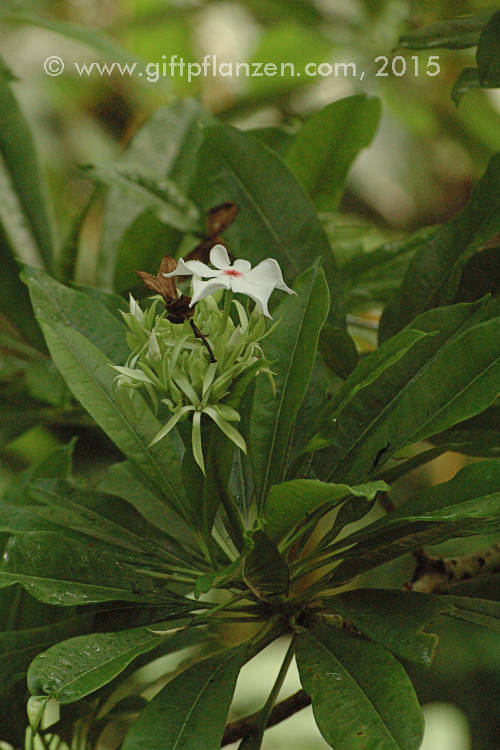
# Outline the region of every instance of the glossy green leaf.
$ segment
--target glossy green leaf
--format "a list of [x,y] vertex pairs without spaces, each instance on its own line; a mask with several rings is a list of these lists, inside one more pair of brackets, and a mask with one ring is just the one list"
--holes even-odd
[[93,613],[87,613],[38,627],[0,632],[0,668],[5,682],[10,675],[14,676],[25,673],[34,657],[43,650],[64,639],[75,636],[87,631],[91,628],[94,617]]
[[[414,328],[433,335],[416,342],[403,357],[386,369],[368,386],[358,391],[352,399],[346,394],[345,405],[334,414],[336,421],[328,431],[332,445],[326,451],[317,467],[322,479],[355,483],[370,479],[395,452],[403,447],[436,434],[486,409],[496,399],[500,364],[500,318],[487,319],[496,310],[487,304],[456,305],[427,312],[418,317],[412,324]],[[376,353],[363,361],[363,369],[369,369],[371,359],[378,370],[380,355]]]
[[180,510],[184,501],[180,475],[180,466],[169,441],[165,440],[159,445],[149,446],[159,427],[158,422],[140,395],[134,390],[132,403],[137,416],[134,422],[122,411],[116,398],[113,386],[115,375],[109,360],[94,344],[68,325],[40,321],[51,355],[74,395],[100,426],[131,461],[152,480],[157,487],[164,490],[172,503]]
[[297,294],[283,299],[276,311],[276,318],[281,318],[280,324],[263,343],[265,357],[270,361],[276,374],[275,380],[276,396],[268,380],[262,378],[257,382],[251,419],[250,434],[251,456],[258,493],[258,504],[262,508],[270,486],[283,480],[287,468],[288,448],[292,430],[298,411],[307,391],[314,363],[319,336],[328,312],[329,296],[322,268],[315,266],[302,274],[294,286]]
[[145,521],[131,505],[115,495],[81,489],[61,480],[40,480],[32,486],[31,497],[41,503],[44,507],[34,507],[31,511],[53,523],[67,527],[110,544],[141,553],[162,556],[162,552],[168,545],[168,538]]
[[475,456],[487,456],[496,457],[500,456],[500,407],[493,406],[477,416],[459,423],[447,430],[432,437],[431,442],[444,449]]
[[296,466],[301,464],[305,446],[317,431],[322,411],[329,398],[329,393],[331,386],[331,375],[319,351],[316,356],[309,386],[296,418],[290,448],[291,465],[289,471],[290,478],[296,475]]
[[34,597],[51,604],[66,606],[116,600],[154,603],[177,602],[177,598],[147,575],[135,572],[97,542],[84,543],[48,532],[34,532],[9,538],[4,550],[0,571],[0,584],[7,585],[18,582]]
[[243,565],[243,577],[247,585],[259,598],[264,599],[275,596],[287,594],[289,585],[289,571],[286,563],[280,554],[276,546],[264,532],[257,530],[251,536],[253,546],[244,558]]
[[437,48],[460,49],[477,45],[481,32],[491,15],[492,11],[473,16],[466,16],[438,22],[413,31],[400,37],[399,46],[410,49],[430,49]]
[[[0,502],[0,531],[5,533],[18,535],[38,531],[60,533],[56,523],[38,515],[35,509],[22,507],[10,504],[6,502]],[[64,535],[70,538],[77,538],[79,535],[70,531]]]
[[409,236],[399,240],[385,242],[381,246],[369,251],[356,252],[343,263],[339,270],[343,287],[345,291],[348,308],[355,310],[372,305],[375,302],[387,304],[393,294],[397,292],[402,281],[410,260],[419,249],[436,232],[436,227],[422,229]]
[[373,499],[377,492],[389,490],[388,485],[381,481],[375,481],[367,484],[352,487],[342,484],[333,484],[311,479],[296,479],[271,486],[266,506],[266,532],[273,539],[278,541],[294,528],[311,513],[320,507],[328,504],[328,508],[334,508],[346,498],[351,495],[358,497]]
[[346,750],[358,750],[362,747],[384,750],[418,750],[422,739],[424,721],[413,688],[404,670],[394,657],[379,645],[367,641],[343,631],[318,625],[312,632],[304,631],[297,638],[296,656],[301,682],[307,693],[311,696],[314,716],[322,735],[331,747]]
[[168,632],[160,635],[149,628],[138,628],[108,633],[94,633],[64,640],[36,656],[29,668],[27,676],[29,690],[34,695],[49,695],[62,704],[72,703],[95,691],[110,682],[128,666],[135,658],[156,648],[168,639],[172,640],[173,651],[182,644],[178,637],[188,619],[169,622]]
[[231,200],[238,204],[240,211],[236,219],[224,234],[233,255],[246,258],[255,264],[270,256],[280,263],[286,283],[290,283],[300,273],[310,266],[314,259],[321,257],[332,300],[329,316],[332,332],[329,346],[333,360],[341,373],[348,372],[356,353],[352,340],[346,335],[343,295],[330,245],[310,200],[290,171],[277,155],[254,136],[226,125],[205,130],[205,139],[199,153],[198,173],[193,184],[192,197],[204,213],[216,204]]
[[[373,384],[390,368],[398,362],[420,341],[433,333],[410,328],[402,331],[383,344],[368,356],[361,360],[355,369],[342,385],[336,394],[326,405],[324,409],[324,415],[333,423],[331,429],[332,435],[336,432],[333,415],[339,413],[348,406],[359,392]],[[324,436],[327,441],[329,430]]]
[[500,11],[497,11],[489,20],[481,32],[478,43],[476,58],[481,86],[488,87],[500,87]]
[[491,158],[486,172],[476,185],[466,206],[446,224],[436,231],[420,249],[410,262],[398,296],[385,309],[381,320],[379,332],[381,340],[387,339],[425,310],[447,304],[454,300],[464,265],[468,258],[487,241],[500,231],[500,152]]
[[337,208],[343,192],[345,180],[351,164],[361,150],[369,145],[377,130],[381,108],[379,99],[359,94],[332,102],[318,112],[309,117],[294,139],[286,155],[285,161],[313,200],[318,208],[324,210],[333,210]]
[[[45,188],[29,126],[12,91],[12,82],[0,68],[0,109],[2,116],[0,123],[0,154],[2,158],[2,165],[6,172],[7,178],[20,206],[24,220],[37,246],[42,262],[50,269],[54,264],[53,249],[53,233],[51,221],[49,217]],[[24,258],[22,247],[17,247],[16,252]],[[4,195],[2,202],[9,204]]]
[[348,581],[365,571],[375,568],[406,553],[427,545],[435,544],[455,536],[465,536],[471,534],[496,532],[500,527],[500,460],[489,460],[464,467],[453,479],[445,483],[422,490],[386,517],[374,522],[359,532],[349,535],[329,548],[344,559],[331,575],[331,580],[339,583]]
[[377,589],[359,589],[342,593],[337,596],[322,600],[327,612],[339,614],[355,625],[362,633],[403,659],[430,665],[433,659],[438,640],[437,636],[423,630],[438,614],[453,611],[453,606],[447,597],[439,597],[408,591],[397,591]]
[[32,268],[25,267],[22,273],[22,279],[28,286],[34,312],[37,317],[53,323],[61,323],[71,326],[94,345],[114,363],[121,364],[125,362],[129,354],[125,335],[126,329],[124,324],[94,297],[61,284],[47,274]]
[[143,750],[148,747],[157,750],[172,750],[176,748],[184,750],[200,750],[200,742],[209,750],[216,750],[220,745],[228,712],[239,671],[243,663],[243,652],[239,647],[197,663],[187,669],[168,683],[151,701],[141,714],[126,736],[121,750]]
[[111,465],[96,487],[98,491],[117,495],[133,506],[148,523],[169,536],[169,545],[174,544],[178,553],[183,551],[175,540],[182,539],[183,546],[194,546],[194,541],[191,529],[165,504],[163,492],[152,483],[145,474],[141,472],[129,461]]
[[[105,203],[96,276],[97,283],[101,286],[110,289],[114,287],[121,290],[137,284],[136,270],[144,270],[155,274],[165,252],[175,255],[182,235],[177,231],[163,226],[147,208],[148,204],[126,189],[115,187],[110,190]],[[165,179],[172,180],[182,192],[186,192],[192,179],[196,163],[197,151],[202,139],[200,126],[213,120],[195,100],[187,99],[158,109],[137,132],[118,163],[118,167],[135,170],[139,174],[153,175],[158,181]]]

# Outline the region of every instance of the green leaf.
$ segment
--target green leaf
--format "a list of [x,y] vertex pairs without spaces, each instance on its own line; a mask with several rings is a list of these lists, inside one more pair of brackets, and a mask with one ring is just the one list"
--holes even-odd
[[342,484],[333,484],[311,479],[298,479],[271,486],[266,506],[266,531],[270,538],[277,541],[281,540],[287,533],[293,529],[311,513],[322,506],[328,504],[329,508],[334,508],[346,498],[351,495],[364,498],[373,499],[377,492],[389,490],[388,485],[381,481],[375,481],[367,484],[352,487]]
[[69,401],[71,396],[62,378],[54,364],[49,358],[37,360],[27,365],[25,369],[25,386],[30,396],[39,401],[44,402],[57,407],[64,407]]
[[322,268],[314,266],[299,277],[295,285],[296,296],[288,297],[281,302],[275,316],[282,319],[280,323],[263,344],[264,354],[267,360],[272,362],[276,375],[275,381],[276,395],[268,381],[261,378],[256,385],[250,428],[251,459],[253,464],[259,507],[263,507],[270,486],[282,480],[287,469],[288,449],[291,433],[298,411],[307,391],[314,363],[319,336],[328,312],[329,296]]
[[366,571],[377,567],[406,553],[427,545],[437,544],[451,537],[494,532],[500,528],[500,460],[489,460],[467,466],[457,473],[455,477],[447,482],[421,491],[386,517],[374,522],[359,532],[349,535],[330,547],[330,552],[338,554],[343,560],[333,573],[330,580],[336,583],[346,582]]
[[367,97],[364,93],[332,102],[318,112],[309,117],[293,140],[285,160],[292,171],[314,201],[317,207],[322,210],[334,210],[338,207],[344,188],[345,179],[351,164],[360,151],[371,143],[377,129],[381,110],[380,99],[373,97]]
[[304,448],[316,431],[322,411],[329,397],[329,392],[331,385],[331,374],[326,366],[322,355],[318,352],[316,356],[309,386],[296,418],[290,448],[291,464],[289,472],[291,477],[296,476],[296,466],[301,464]]
[[449,450],[474,456],[487,456],[496,457],[500,456],[500,407],[493,406],[476,416],[459,423],[447,430],[432,437],[432,443],[442,447],[442,451]]
[[138,417],[133,421],[122,411],[116,399],[113,387],[115,375],[106,356],[95,346],[78,332],[67,325],[57,324],[40,321],[51,355],[74,395],[122,452],[164,492],[180,513],[185,502],[181,481],[180,465],[169,440],[162,441],[161,445],[149,446],[161,426],[137,391],[132,392],[132,403]]
[[[476,303],[471,305],[461,304],[429,311],[418,317],[411,326],[425,333],[435,333],[416,342],[403,357],[386,369],[368,386],[358,391],[352,399],[346,394],[345,406],[334,414],[336,421],[327,432],[331,443],[317,467],[322,479],[355,483],[368,480],[396,452],[405,446],[432,436],[484,410],[494,401],[497,394],[500,362],[500,318],[487,319],[496,310],[487,303]],[[369,370],[371,358],[377,370],[381,356],[376,353],[364,359],[362,367]],[[386,342],[389,350],[392,342]]]
[[500,11],[497,11],[489,20],[481,32],[479,39],[476,55],[480,84],[484,87],[500,87]]
[[170,545],[175,544],[178,553],[183,551],[176,540],[181,538],[183,546],[194,546],[195,542],[190,529],[177,514],[172,511],[164,501],[164,493],[158,488],[131,462],[125,461],[111,466],[96,487],[98,491],[116,495],[124,499],[137,510],[148,523],[169,536]]
[[398,44],[402,47],[410,49],[429,49],[438,48],[461,49],[477,45],[481,32],[491,15],[491,11],[474,16],[467,16],[438,22],[413,31],[400,37]]
[[500,632],[500,602],[496,601],[491,601],[478,598],[463,597],[451,595],[447,595],[440,598],[445,600],[445,603],[449,602],[453,607],[446,615],[451,616],[457,619],[465,620]]
[[45,350],[45,345],[40,331],[33,314],[28,291],[19,278],[20,268],[15,259],[15,252],[0,222],[0,310],[10,323],[27,341],[40,350]]
[[289,571],[286,563],[280,554],[276,546],[263,531],[257,530],[251,536],[253,546],[244,558],[243,565],[243,578],[252,592],[262,599],[287,594],[289,585]]
[[283,158],[287,152],[294,138],[293,133],[281,127],[264,127],[260,128],[253,128],[248,131],[250,134],[257,138]]
[[126,341],[126,329],[124,324],[94,297],[61,284],[45,273],[32,268],[24,267],[21,278],[28,286],[33,307],[36,316],[52,323],[60,323],[71,326],[109,358],[114,363],[123,365],[130,353]]
[[29,628],[17,631],[4,631],[0,633],[0,667],[4,680],[10,675],[22,674],[26,672],[31,661],[38,653],[58,642],[62,639],[78,635],[91,627],[94,617],[93,612],[66,619],[39,627]]
[[217,655],[193,665],[169,682],[151,701],[141,714],[126,736],[121,750],[142,750],[153,747],[157,750],[172,750],[176,748],[184,750],[200,750],[200,740],[206,750],[216,750],[220,745],[228,712],[239,671],[243,663],[244,652],[240,647]]
[[368,306],[372,306],[373,302],[386,303],[399,288],[410,260],[418,250],[436,231],[436,227],[422,229],[401,240],[389,241],[370,251],[357,252],[341,265],[340,274],[347,301],[348,308],[356,310]]
[[[27,122],[12,91],[12,82],[0,68],[0,110],[3,114],[0,123],[0,153],[10,187],[14,192],[21,208],[24,220],[36,244],[42,261],[49,270],[54,264],[52,223],[49,217],[44,182],[38,161],[32,136]],[[23,258],[22,247],[17,247],[16,251]],[[4,195],[2,202],[7,202]]]
[[[380,346],[368,356],[361,360],[355,369],[343,384],[335,395],[327,404],[324,409],[324,414],[331,421],[334,415],[338,414],[350,404],[359,392],[373,384],[390,368],[398,362],[421,340],[433,335],[433,332],[426,332],[409,328],[402,331]],[[332,427],[332,431],[334,434],[336,428]]]
[[322,599],[322,604],[326,606],[326,611],[339,614],[355,625],[362,633],[403,659],[427,665],[431,665],[438,642],[437,636],[423,630],[439,613],[447,613],[453,610],[453,606],[447,597],[440,597],[407,591],[398,591],[375,589],[359,589],[342,593],[338,596]]
[[128,666],[137,657],[154,649],[169,639],[173,641],[172,650],[180,646],[178,637],[188,621],[187,619],[169,622],[169,632],[160,635],[145,627],[107,633],[94,633],[71,638],[55,645],[36,656],[29,668],[27,676],[29,690],[34,695],[49,695],[62,704],[72,703],[99,689],[110,682]]
[[153,173],[148,174],[144,169],[140,170],[119,164],[100,164],[83,167],[85,174],[98,183],[122,190],[130,195],[136,204],[142,205],[144,209],[150,209],[161,222],[181,232],[196,232],[199,228],[197,210],[178,189],[171,180],[163,179],[159,181]]
[[216,204],[231,200],[238,204],[240,211],[237,218],[224,234],[233,255],[246,258],[254,264],[270,256],[280,263],[287,284],[307,268],[315,258],[321,257],[332,300],[329,316],[332,332],[330,345],[332,357],[341,374],[347,372],[356,356],[355,347],[346,332],[343,295],[328,238],[317,217],[313,205],[290,171],[277,155],[257,138],[228,126],[205,129],[205,139],[199,153],[198,173],[193,184],[192,197],[204,213]]
[[347,750],[359,750],[362,746],[379,750],[417,750],[422,739],[424,722],[413,688],[404,670],[394,657],[381,647],[345,632],[318,626],[312,632],[304,631],[297,638],[296,656],[302,685],[312,699],[313,713],[321,733],[331,747]]
[[131,505],[115,495],[77,488],[68,482],[47,479],[36,482],[32,488],[30,496],[47,507],[32,507],[31,511],[51,522],[74,530],[107,543],[145,554],[162,557],[164,552],[168,547],[168,537],[147,523]]
[[52,478],[68,479],[72,471],[72,458],[76,440],[74,437],[67,445],[59,447],[53,451],[45,458],[41,461],[36,462],[23,471],[18,473],[10,482],[2,496],[8,503],[16,505],[27,505],[29,501],[29,497],[28,493],[31,483],[39,479]]
[[[110,289],[115,287],[120,290],[135,286],[137,282],[135,270],[144,270],[155,274],[165,253],[176,254],[181,238],[180,232],[163,226],[147,208],[147,204],[127,189],[115,187],[109,191],[105,204],[96,275],[98,285]],[[158,181],[168,179],[174,182],[180,191],[187,192],[194,173],[198,149],[202,140],[200,125],[213,120],[194,99],[187,99],[158,109],[136,133],[118,163],[118,167],[135,170],[137,174],[153,175]]]
[[419,250],[410,262],[398,296],[393,301],[384,311],[380,324],[379,335],[382,341],[390,337],[425,310],[447,304],[454,300],[464,265],[469,257],[500,230],[500,152],[491,158],[486,172],[476,185],[469,201],[461,212],[435,232]]
[[479,72],[477,68],[469,67],[465,67],[460,73],[452,88],[451,97],[455,105],[458,105],[463,95],[472,89],[480,87]]
[[56,534],[45,532],[32,532],[16,537],[11,537],[6,544],[0,569],[0,585],[10,585],[18,581],[33,596],[42,601],[60,606],[69,606],[114,600],[157,603],[177,602],[177,598],[147,575],[135,572],[118,559],[116,553],[109,551],[97,542],[84,543]]

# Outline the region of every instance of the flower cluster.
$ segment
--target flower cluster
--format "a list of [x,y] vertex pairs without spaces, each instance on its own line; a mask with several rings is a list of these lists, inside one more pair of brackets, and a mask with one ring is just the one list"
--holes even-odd
[[[152,441],[151,445],[165,437],[181,420],[190,418],[193,456],[203,472],[204,466],[201,433],[203,422],[212,421],[237,447],[246,452],[245,440],[234,425],[241,419],[237,409],[239,398],[252,378],[263,372],[272,375],[259,343],[273,328],[267,330],[263,314],[269,316],[266,303],[274,287],[293,293],[284,283],[277,263],[271,259],[262,262],[252,271],[248,261],[238,260],[231,266],[225,248],[219,245],[212,249],[211,258],[216,270],[198,261],[180,261],[172,272],[154,277],[149,277],[148,286],[161,288],[161,277],[174,277],[180,275],[193,275],[193,295],[190,306],[196,305],[193,318],[173,322],[168,315],[169,304],[161,310],[162,296],[153,297],[149,308],[143,311],[135,299],[130,297],[130,312],[123,314],[128,330],[126,339],[132,353],[124,366],[113,366],[119,374],[114,385],[124,408],[130,408],[130,389],[142,389],[147,393],[154,411],[165,422]],[[232,298],[232,291],[243,292],[256,301],[255,309],[249,315],[241,302]],[[201,281],[202,274],[212,279],[207,282]],[[224,302],[222,309],[218,304],[222,298]],[[235,309],[234,322],[230,313]],[[221,295],[220,289],[228,290]]]

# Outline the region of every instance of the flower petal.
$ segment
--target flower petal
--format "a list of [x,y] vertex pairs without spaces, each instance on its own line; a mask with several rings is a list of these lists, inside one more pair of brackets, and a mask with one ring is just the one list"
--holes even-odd
[[256,284],[248,280],[249,273],[242,277],[231,277],[231,288],[233,292],[245,294],[255,301],[265,316],[271,318],[270,314],[267,307],[267,303],[274,288],[274,286],[270,285],[265,286]]
[[251,264],[248,260],[244,259],[237,259],[233,264],[232,268],[237,271],[241,273],[246,273],[250,271],[251,269]]
[[198,278],[193,278],[192,287],[193,285],[193,295],[190,304],[190,308],[199,301],[220,289],[231,289],[231,277],[226,277],[222,275],[215,279],[204,281]]
[[200,261],[196,260],[186,261],[185,265],[190,269],[191,273],[204,278],[213,278],[221,275],[223,271],[213,269],[204,263]]
[[211,249],[210,254],[210,262],[218,269],[222,270],[226,269],[231,266],[229,257],[226,248],[221,244],[217,244]]
[[190,261],[185,261],[180,259],[176,268],[172,272],[162,275],[168,278],[173,276],[184,275],[191,275],[196,274],[197,276],[210,278],[215,277],[221,274],[221,271],[212,269],[207,265],[199,261],[194,260]]
[[192,275],[193,272],[186,264],[181,258],[177,264],[176,268],[172,271],[166,274],[164,272],[162,275],[167,278],[180,275]]
[[273,288],[277,288],[292,294],[296,293],[287,286],[284,282],[279,264],[273,257],[262,261],[244,276],[245,278],[255,284],[267,286],[272,285]]

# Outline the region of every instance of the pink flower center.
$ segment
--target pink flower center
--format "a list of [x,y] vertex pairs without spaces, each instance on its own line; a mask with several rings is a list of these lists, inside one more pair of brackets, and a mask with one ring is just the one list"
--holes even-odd
[[224,275],[232,276],[235,277],[239,277],[243,275],[243,273],[233,269],[226,269],[228,270],[224,270]]

